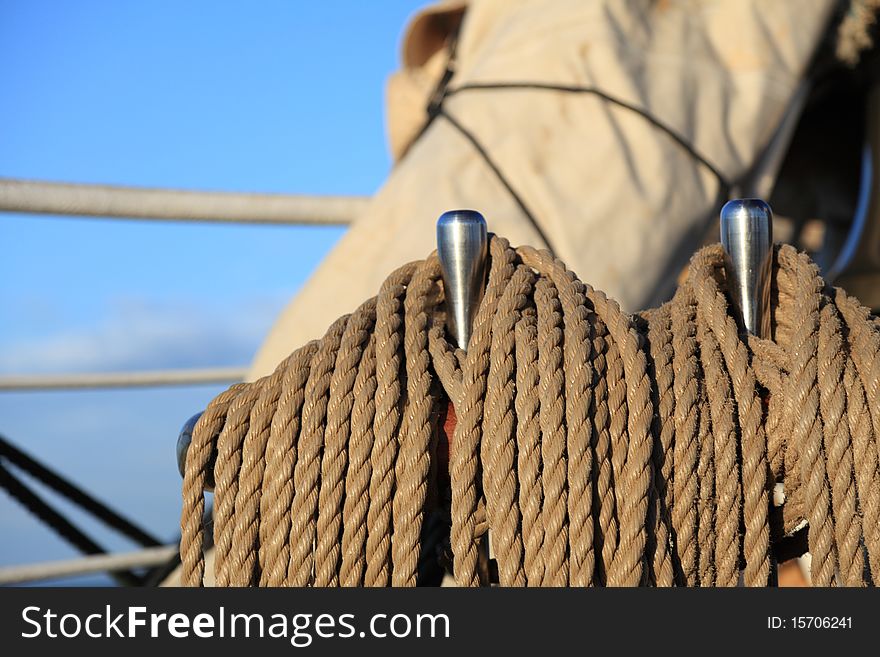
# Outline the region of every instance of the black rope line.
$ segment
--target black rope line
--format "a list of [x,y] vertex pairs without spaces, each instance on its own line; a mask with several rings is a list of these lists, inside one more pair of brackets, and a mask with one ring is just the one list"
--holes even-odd
[[[83,554],[91,555],[106,554],[106,550],[63,516],[12,474],[0,460],[0,488],[4,489],[10,496],[62,538],[75,547]],[[111,572],[111,574],[118,583],[128,586],[142,586],[144,582],[142,578],[127,570]]]
[[436,117],[442,116],[464,137],[469,141],[509,194],[551,252],[555,253],[553,245],[522,197],[515,189],[474,133],[468,129],[444,108],[444,100],[449,97],[469,91],[535,90],[594,95],[613,105],[631,111],[668,136],[694,159],[705,167],[719,182],[719,198],[724,201],[729,195],[732,184],[711,161],[702,155],[679,133],[643,109],[613,96],[595,87],[534,82],[492,83],[469,83],[453,88],[448,86],[455,72],[455,47],[457,40],[453,39],[450,46],[450,55],[445,71],[432,95],[427,108],[429,118],[417,138],[421,137]]
[[77,486],[46,467],[16,447],[0,435],[0,456],[32,476],[93,515],[105,524],[145,547],[155,547],[163,545],[159,540],[84,491]]
[[454,117],[447,112],[443,107],[439,106],[436,110],[436,115],[444,117],[457,131],[469,141],[511,196],[551,253],[555,253],[553,246],[547,235],[542,229],[534,215],[520,195],[516,191],[483,146],[472,132],[466,128]]
[[595,87],[534,82],[516,82],[512,83],[469,83],[450,89],[446,89],[445,96],[450,97],[468,91],[529,90],[538,90],[593,95],[617,106],[637,114],[653,126],[668,136],[714,175],[725,190],[729,190],[732,185],[716,166],[694,148],[683,136],[648,112],[637,106],[613,96]]

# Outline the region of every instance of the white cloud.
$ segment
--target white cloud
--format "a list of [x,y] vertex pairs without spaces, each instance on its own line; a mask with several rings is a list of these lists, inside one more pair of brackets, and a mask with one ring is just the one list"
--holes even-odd
[[47,336],[13,339],[0,344],[0,370],[4,373],[76,372],[185,367],[203,367],[248,364],[287,299],[267,298],[256,300],[240,300],[221,307],[216,301],[164,302],[127,298],[110,303],[103,314],[87,325],[60,331]]

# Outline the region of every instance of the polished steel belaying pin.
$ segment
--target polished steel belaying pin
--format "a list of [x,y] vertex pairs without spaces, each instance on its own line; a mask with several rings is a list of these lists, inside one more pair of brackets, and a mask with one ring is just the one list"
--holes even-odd
[[184,424],[178,436],[176,451],[177,462],[180,475],[183,477],[185,473],[186,456],[192,439],[192,435],[195,425],[202,414],[200,411],[188,419]]
[[466,350],[469,342],[473,320],[483,296],[486,281],[488,240],[486,221],[480,213],[472,210],[454,210],[443,213],[437,221],[437,246],[446,300],[447,326],[458,347]]
[[720,213],[721,242],[725,253],[725,267],[728,278],[731,299],[738,313],[741,325],[746,333],[763,338],[770,338],[770,299],[773,245],[772,236],[772,212],[767,203],[759,199],[734,199],[725,204]]
[[[740,325],[747,334],[767,339],[771,338],[770,323],[770,301],[773,251],[772,228],[772,210],[762,199],[734,199],[724,205],[720,214],[720,234],[730,297],[737,312]],[[778,586],[778,572],[775,558],[772,558],[768,584],[772,586]],[[781,483],[777,483],[779,494],[784,490]]]
[[[472,331],[472,325],[484,293],[487,275],[488,238],[486,221],[480,213],[472,210],[454,210],[443,213],[437,221],[437,249],[442,275],[446,307],[446,322],[447,328],[457,346],[466,351]],[[490,529],[478,542],[480,581],[487,585],[490,581],[490,561],[493,555],[492,542],[492,532]],[[453,408],[450,401],[448,407]]]
[[[204,412],[198,412],[188,419],[184,424],[179,434],[176,447],[176,453],[178,468],[182,478],[185,474],[185,470],[187,454],[192,440],[192,435],[196,424]],[[213,458],[211,465],[208,469],[208,475],[206,481],[206,490],[213,491],[214,486],[213,473]]]

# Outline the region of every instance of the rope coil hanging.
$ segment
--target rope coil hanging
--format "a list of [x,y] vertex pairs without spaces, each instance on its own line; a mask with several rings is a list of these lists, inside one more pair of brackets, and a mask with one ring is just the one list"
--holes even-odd
[[[453,348],[446,334],[442,283],[436,254],[396,270],[383,284],[377,296],[334,323],[323,337],[293,352],[272,374],[252,383],[235,385],[212,401],[196,425],[185,461],[181,550],[184,585],[203,584],[205,485],[214,480],[215,581],[219,586],[414,586],[447,540],[456,583],[467,587],[488,583],[479,545],[488,532],[501,586],[698,586],[768,585],[775,542],[808,522],[813,585],[871,586],[880,581],[880,321],[845,292],[827,287],[808,258],[785,245],[775,251],[771,305],[772,340],[741,337],[729,312],[721,246],[706,247],[693,257],[687,278],[668,304],[630,316],[547,253],[492,237],[488,285],[474,322],[467,352]],[[447,404],[457,420],[446,449],[442,427]],[[781,509],[771,507],[771,490],[784,481],[786,500]]]

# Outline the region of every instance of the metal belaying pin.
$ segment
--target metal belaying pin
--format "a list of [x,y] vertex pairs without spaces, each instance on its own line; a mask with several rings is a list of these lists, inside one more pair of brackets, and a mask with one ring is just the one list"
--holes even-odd
[[[473,321],[483,297],[487,274],[488,235],[486,221],[480,213],[472,210],[454,210],[443,213],[437,221],[437,249],[441,268],[446,304],[446,324],[452,338],[459,348],[467,351]],[[492,559],[491,530],[478,541],[478,570],[481,583],[488,586],[492,580]],[[439,442],[446,446],[440,448],[451,459],[452,441],[445,425]],[[443,417],[455,416],[455,410],[451,401],[446,401]]]
[[725,267],[728,278],[731,299],[738,313],[741,326],[748,334],[763,338],[770,338],[770,301],[772,258],[772,212],[767,203],[759,199],[734,199],[725,204],[720,213],[721,242],[725,253]]
[[486,221],[480,213],[472,210],[454,210],[443,213],[437,221],[437,244],[447,306],[447,327],[459,348],[467,350],[473,320],[483,296],[486,279],[487,250],[488,242]]
[[[734,199],[724,205],[720,214],[720,234],[730,297],[738,315],[739,324],[746,334],[770,339],[770,300],[773,250],[772,229],[772,210],[762,199]],[[771,554],[768,585],[778,586],[778,568],[775,557]]]
[[[184,424],[179,434],[176,447],[176,453],[178,468],[182,478],[185,473],[186,459],[188,450],[192,440],[192,434],[196,424],[201,416],[203,412],[198,412],[187,420]],[[213,467],[208,469],[208,474],[205,486],[206,491],[213,491],[214,486],[213,473]]]

